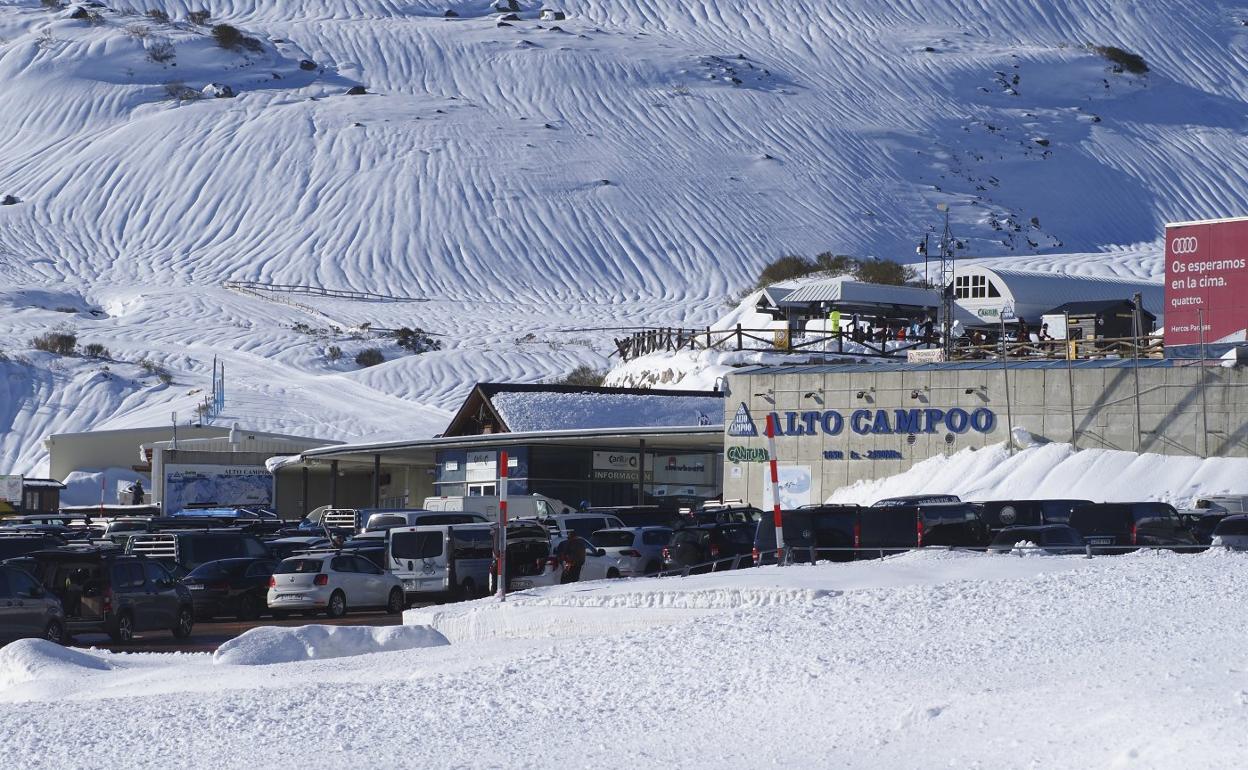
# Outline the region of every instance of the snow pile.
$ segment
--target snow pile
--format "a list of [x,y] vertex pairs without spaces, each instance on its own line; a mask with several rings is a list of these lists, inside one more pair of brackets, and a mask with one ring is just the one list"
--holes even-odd
[[[1070,444],[1056,443],[1032,445],[1011,454],[1003,443],[979,449],[965,449],[954,454],[929,458],[894,476],[855,483],[833,491],[826,502],[868,504],[887,497],[932,493],[956,494],[964,500],[1071,498],[1098,502],[1163,501],[1180,508],[1189,507],[1198,495],[1248,493],[1248,459],[1180,457],[1102,449],[1075,450]],[[1016,440],[1025,441],[1025,432],[1016,434]]]
[[[141,481],[144,489],[150,491],[152,487],[149,476],[124,468],[109,468],[102,471],[93,470],[72,471],[63,481],[67,488],[60,493],[60,504],[68,506],[91,505],[97,504],[114,505],[120,502],[119,493],[129,488],[136,481]],[[124,503],[130,503],[133,498],[127,494],[124,498]]]
[[0,648],[0,692],[21,683],[68,679],[79,679],[90,673],[110,670],[111,666],[99,658],[90,654],[67,648],[43,639],[22,639]]
[[299,627],[260,627],[251,629],[221,645],[213,655],[213,662],[217,664],[242,665],[262,665],[363,655],[373,653],[448,645],[448,639],[428,626],[414,625],[383,627],[307,625]]
[[504,391],[493,395],[491,401],[510,430],[515,432],[628,427],[661,427],[722,425],[724,410],[722,397],[704,396]]

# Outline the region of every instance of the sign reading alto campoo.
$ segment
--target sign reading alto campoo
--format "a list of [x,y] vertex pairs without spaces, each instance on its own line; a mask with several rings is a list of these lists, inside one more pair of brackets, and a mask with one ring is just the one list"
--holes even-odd
[[[970,431],[985,434],[992,432],[996,425],[996,414],[985,406],[969,410],[958,407],[947,409],[927,407],[907,409],[858,409],[847,412],[834,410],[814,411],[789,411],[772,413],[776,437],[825,435],[836,436],[847,431],[859,435],[935,433],[942,429],[954,434],[964,434]],[[747,407],[742,402],[726,432],[731,436],[746,437],[759,435]]]
[[1164,316],[1166,345],[1198,344],[1202,341],[1201,322],[1204,326],[1203,341],[1207,343],[1242,340],[1248,321],[1248,218],[1167,224],[1165,234],[1166,279]]

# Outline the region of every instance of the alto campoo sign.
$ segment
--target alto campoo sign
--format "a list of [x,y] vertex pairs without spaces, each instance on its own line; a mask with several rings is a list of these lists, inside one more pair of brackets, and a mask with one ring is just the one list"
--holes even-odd
[[[927,407],[907,409],[859,409],[846,413],[834,410],[818,411],[788,411],[771,413],[777,437],[787,436],[840,435],[847,431],[859,435],[902,434],[933,434],[943,429],[955,434],[964,434],[970,431],[985,434],[992,432],[996,425],[996,417],[994,411],[983,407],[970,410],[957,407],[949,409]],[[746,405],[742,402],[727,430],[729,436],[746,437],[758,436],[759,432]]]

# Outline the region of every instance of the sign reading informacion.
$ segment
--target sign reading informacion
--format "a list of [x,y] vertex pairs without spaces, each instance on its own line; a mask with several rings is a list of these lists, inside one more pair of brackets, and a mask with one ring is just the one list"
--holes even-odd
[[1166,278],[1164,318],[1165,324],[1165,344],[1169,346],[1244,340],[1248,320],[1248,218],[1167,224],[1165,239]]

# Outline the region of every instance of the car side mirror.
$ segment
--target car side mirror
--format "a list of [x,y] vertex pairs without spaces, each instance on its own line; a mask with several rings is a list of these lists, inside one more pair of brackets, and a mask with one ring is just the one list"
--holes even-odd
[[595,551],[595,555],[599,557],[605,556],[606,554],[605,549],[601,548],[597,548]]

